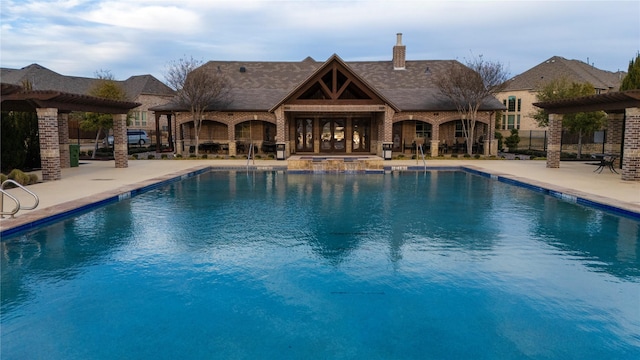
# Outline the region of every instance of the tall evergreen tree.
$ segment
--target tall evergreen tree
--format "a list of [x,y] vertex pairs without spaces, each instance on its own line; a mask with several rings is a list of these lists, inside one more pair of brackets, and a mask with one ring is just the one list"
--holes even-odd
[[621,84],[620,91],[630,90],[635,89],[640,89],[640,51],[636,56],[635,60],[633,59],[630,61],[627,75],[626,75]]

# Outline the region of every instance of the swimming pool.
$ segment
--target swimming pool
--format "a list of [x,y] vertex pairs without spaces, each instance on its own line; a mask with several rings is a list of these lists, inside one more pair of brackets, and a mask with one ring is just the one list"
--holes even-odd
[[638,245],[640,229],[639,222],[457,170],[367,175],[324,174],[313,175],[266,172],[208,172],[2,242],[2,358],[93,359],[134,358],[304,359],[308,358],[381,359],[440,358],[508,359],[633,358],[640,354],[640,265]]

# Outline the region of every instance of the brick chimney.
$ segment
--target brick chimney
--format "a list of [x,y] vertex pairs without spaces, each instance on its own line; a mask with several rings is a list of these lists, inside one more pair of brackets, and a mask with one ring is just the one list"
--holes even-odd
[[406,46],[402,45],[402,33],[397,33],[397,42],[393,49],[393,64],[394,70],[404,70],[405,66]]

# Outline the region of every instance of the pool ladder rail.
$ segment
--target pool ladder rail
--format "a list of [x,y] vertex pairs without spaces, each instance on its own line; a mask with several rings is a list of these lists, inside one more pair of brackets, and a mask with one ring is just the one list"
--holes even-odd
[[416,143],[416,164],[418,164],[419,159],[418,152],[420,156],[421,156],[424,168],[425,174],[427,170],[427,166],[424,152],[422,146]]
[[[25,187],[14,180],[8,179],[3,182],[0,186],[0,218],[4,218],[5,215],[10,215],[12,219],[16,213],[21,210],[32,210],[36,208],[39,204],[39,199],[37,195]],[[28,207],[21,204],[19,200],[8,192],[5,189],[8,184],[11,184],[24,191],[30,195],[34,198],[34,204]],[[9,211],[4,211],[4,197],[6,196],[15,202],[15,208]]]

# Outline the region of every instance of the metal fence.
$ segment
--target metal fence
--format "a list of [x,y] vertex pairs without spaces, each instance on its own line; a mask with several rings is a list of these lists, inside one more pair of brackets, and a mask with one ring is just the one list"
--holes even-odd
[[[565,130],[563,131],[561,143],[561,152],[571,154],[577,154],[580,143],[582,148],[581,150],[582,154],[603,153],[606,140],[606,131],[600,131],[583,134],[581,141],[579,135]],[[518,145],[518,151],[528,150],[546,152],[547,148],[547,144],[548,132],[544,130],[518,130],[520,141]],[[510,136],[510,132],[500,131],[503,135],[503,145],[506,137]]]

